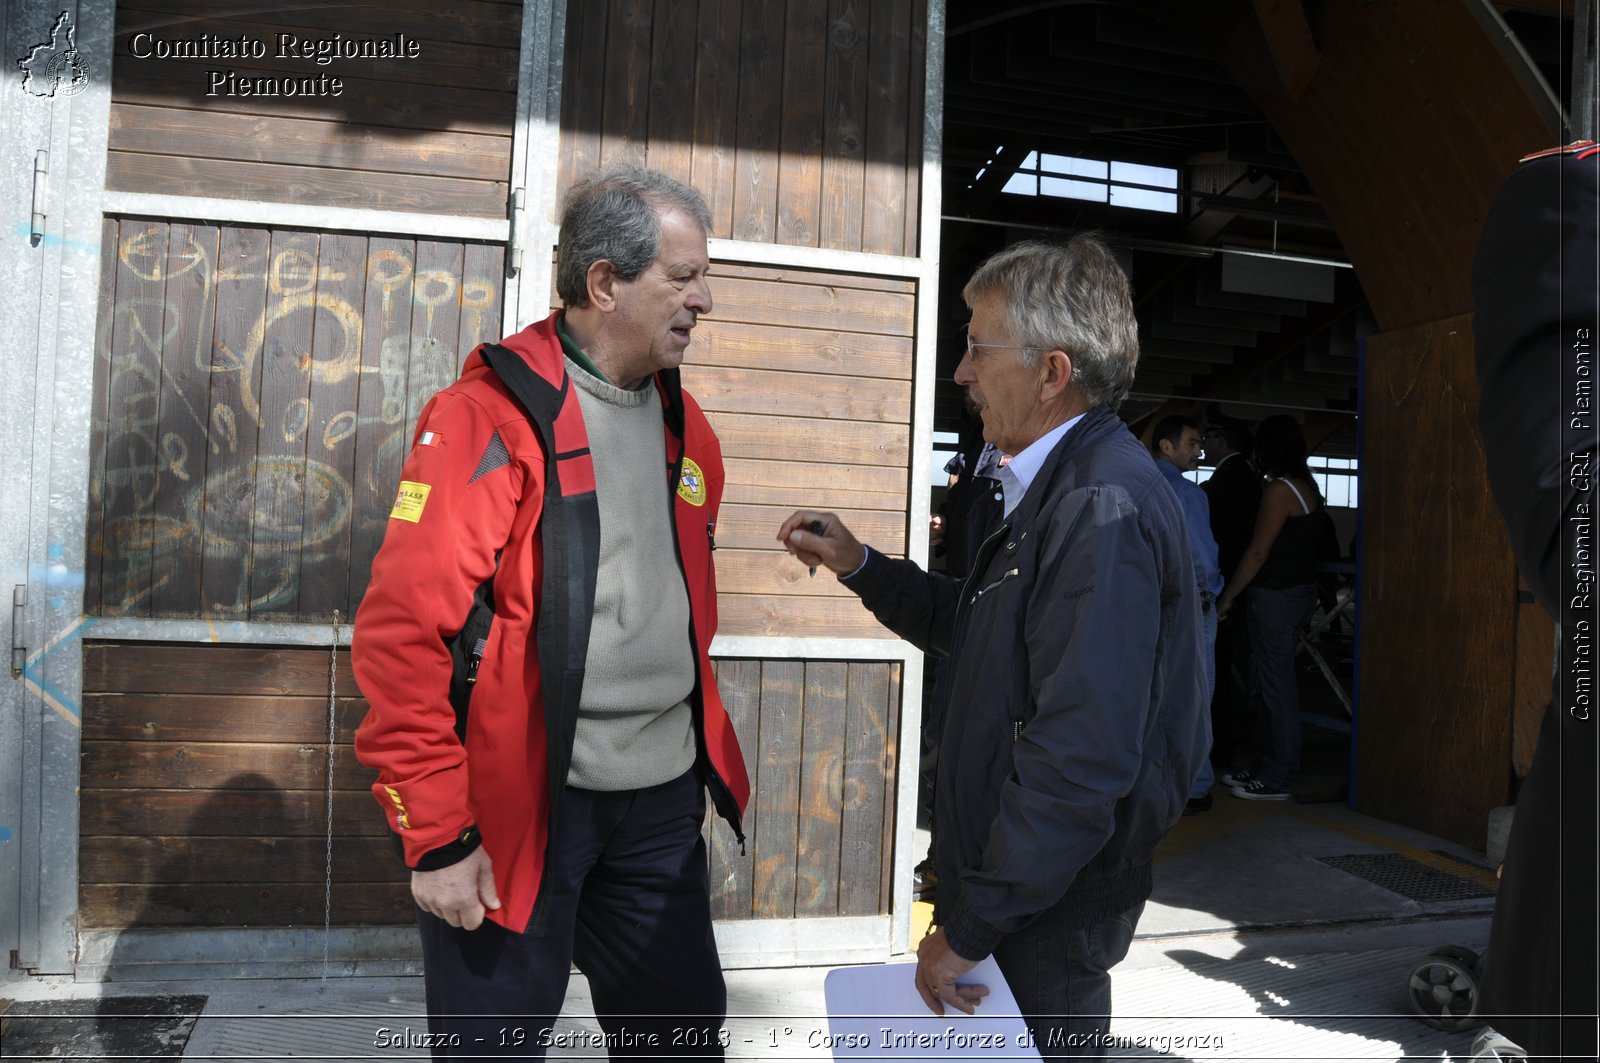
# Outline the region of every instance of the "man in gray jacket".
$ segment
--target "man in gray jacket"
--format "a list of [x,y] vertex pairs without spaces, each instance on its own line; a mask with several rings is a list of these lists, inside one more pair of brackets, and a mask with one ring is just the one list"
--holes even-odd
[[1005,517],[984,540],[963,583],[865,548],[831,512],[797,511],[777,536],[803,563],[827,565],[889,628],[925,650],[949,655],[950,681],[939,758],[934,832],[938,877],[934,930],[919,946],[916,987],[931,1010],[971,1010],[984,989],[957,983],[981,959],[993,953],[1046,1059],[1103,1057],[1110,1012],[1110,968],[1125,955],[1152,884],[1153,853],[1178,819],[1206,750],[1206,704],[1200,603],[1181,508],[1148,452],[1113,413],[1131,387],[1137,358],[1136,329],[1127,279],[1109,249],[1083,235],[1062,246],[1027,242],[1000,252],[981,266],[962,292],[972,314],[966,352],[954,376],[980,411],[986,440],[1014,456],[1001,475]]

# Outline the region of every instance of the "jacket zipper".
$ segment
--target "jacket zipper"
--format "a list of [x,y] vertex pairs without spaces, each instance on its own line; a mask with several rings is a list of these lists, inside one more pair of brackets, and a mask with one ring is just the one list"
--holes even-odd
[[977,600],[990,591],[995,589],[1011,578],[1020,574],[1020,568],[1013,567],[1002,574],[998,579],[979,590],[972,595],[970,602],[975,604]]

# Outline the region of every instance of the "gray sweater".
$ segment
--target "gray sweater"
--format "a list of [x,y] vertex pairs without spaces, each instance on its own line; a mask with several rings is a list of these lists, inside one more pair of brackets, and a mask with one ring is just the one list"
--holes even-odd
[[599,379],[568,357],[567,371],[578,391],[595,472],[600,520],[599,565],[585,676],[568,783],[579,788],[608,791],[643,788],[670,781],[691,768],[696,756],[689,699],[696,678],[691,644],[689,600],[673,549],[672,498],[668,484],[662,408],[652,380],[630,392]]

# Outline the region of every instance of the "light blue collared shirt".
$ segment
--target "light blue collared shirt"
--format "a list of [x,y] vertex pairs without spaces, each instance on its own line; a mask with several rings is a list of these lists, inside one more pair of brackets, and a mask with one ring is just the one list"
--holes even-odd
[[1161,457],[1155,457],[1156,464],[1176,494],[1185,518],[1191,549],[1194,570],[1199,588],[1215,597],[1221,594],[1224,584],[1218,563],[1218,547],[1210,529],[1209,500],[1203,489],[1188,479],[1177,466]]
[[1004,497],[1003,515],[1008,517],[1024,496],[1049,454],[1066,433],[1082,419],[1085,414],[1081,413],[1042,436],[1015,455],[996,475],[1002,487]]

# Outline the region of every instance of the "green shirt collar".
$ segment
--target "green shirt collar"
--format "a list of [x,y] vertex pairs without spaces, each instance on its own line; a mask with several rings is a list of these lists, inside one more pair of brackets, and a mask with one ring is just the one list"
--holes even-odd
[[565,326],[565,313],[556,319],[556,330],[566,356],[570,358],[596,378],[607,383],[612,383],[593,363],[578,344],[572,339]]

